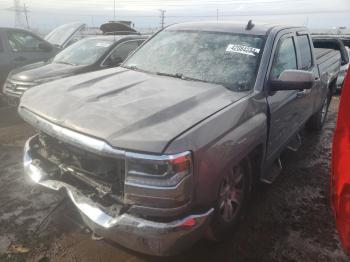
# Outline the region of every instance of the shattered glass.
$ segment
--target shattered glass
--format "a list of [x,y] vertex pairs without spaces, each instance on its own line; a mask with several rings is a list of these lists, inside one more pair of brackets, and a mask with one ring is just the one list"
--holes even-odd
[[134,68],[144,71],[166,75],[180,76],[185,80],[196,80],[219,84],[236,91],[251,89],[254,84],[264,38],[262,36],[233,34],[217,32],[191,31],[170,31],[162,31],[147,43],[132,56],[124,65],[125,67]]

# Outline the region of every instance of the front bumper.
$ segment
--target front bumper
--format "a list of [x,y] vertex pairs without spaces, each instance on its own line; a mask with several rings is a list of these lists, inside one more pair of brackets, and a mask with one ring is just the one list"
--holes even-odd
[[3,102],[7,104],[5,105],[12,106],[18,107],[17,106],[19,105],[20,99],[21,96],[19,95],[10,93],[6,91],[5,91],[1,94]]
[[64,182],[50,179],[44,169],[32,158],[30,142],[34,138],[30,138],[27,142],[24,149],[24,165],[25,173],[36,183],[55,190],[65,189],[70,198],[79,211],[84,221],[95,233],[120,244],[126,247],[143,253],[162,256],[167,255],[172,255],[180,252],[192,245],[201,238],[210,220],[214,209],[210,209],[204,213],[191,215],[169,222],[157,222],[138,217],[127,212],[117,216],[110,215],[105,212],[93,201],[88,197],[84,195],[76,188]]

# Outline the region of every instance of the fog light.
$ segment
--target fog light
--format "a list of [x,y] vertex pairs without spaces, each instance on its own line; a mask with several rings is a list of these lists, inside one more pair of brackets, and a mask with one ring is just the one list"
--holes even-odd
[[30,174],[28,174],[31,179],[35,182],[37,183],[41,181],[42,176],[41,172],[39,168],[31,164],[30,163],[28,170],[29,168],[28,173]]

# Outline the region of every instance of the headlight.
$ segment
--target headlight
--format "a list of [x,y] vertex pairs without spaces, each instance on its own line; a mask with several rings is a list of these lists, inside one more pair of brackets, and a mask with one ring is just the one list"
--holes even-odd
[[125,177],[126,184],[133,185],[153,186],[160,187],[171,187],[175,186],[187,176],[192,174],[192,157],[191,152],[188,151],[183,153],[174,155],[164,156],[155,156],[131,153],[126,153],[126,179]]

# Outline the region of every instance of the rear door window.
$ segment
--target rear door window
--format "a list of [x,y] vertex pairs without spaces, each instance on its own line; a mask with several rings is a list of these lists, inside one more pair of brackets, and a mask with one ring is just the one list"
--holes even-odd
[[9,44],[13,52],[40,52],[42,51],[39,46],[40,43],[43,43],[43,41],[31,34],[23,31],[12,30],[7,32],[7,36],[8,38]]
[[280,75],[284,70],[297,69],[297,59],[294,41],[292,37],[290,37],[279,40],[278,47],[275,55],[273,64],[272,66],[270,78],[273,79],[278,79]]
[[301,36],[297,36],[297,40],[301,58],[301,69],[304,70],[308,70],[313,66],[311,48],[310,43],[308,35],[299,35]]

